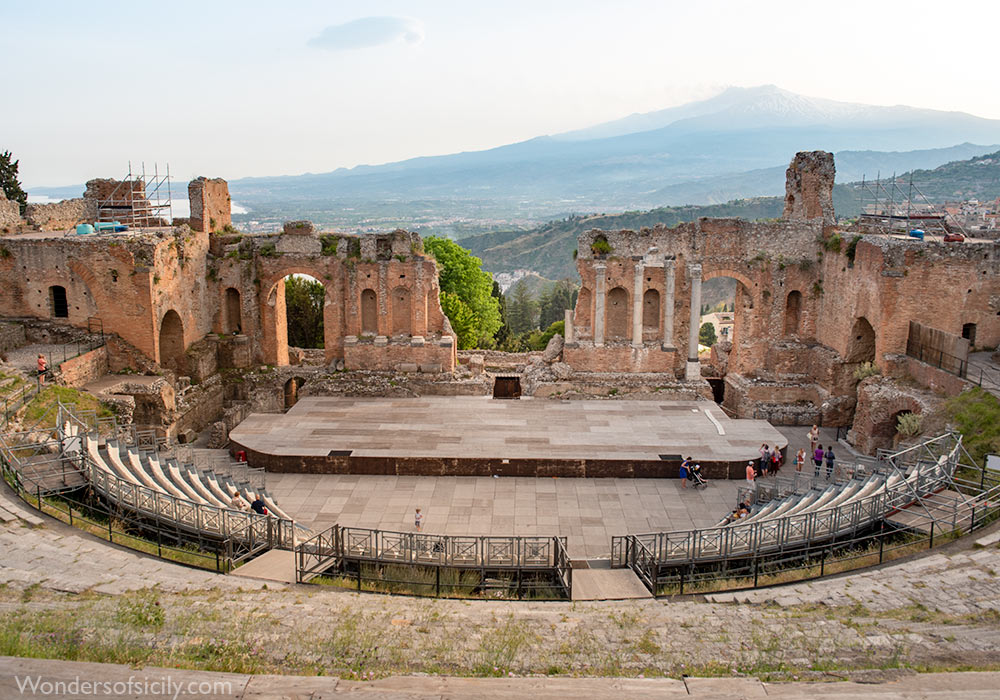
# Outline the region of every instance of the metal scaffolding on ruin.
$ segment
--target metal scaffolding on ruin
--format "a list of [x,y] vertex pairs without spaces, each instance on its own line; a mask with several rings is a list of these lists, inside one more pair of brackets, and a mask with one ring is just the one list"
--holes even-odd
[[165,175],[159,173],[158,164],[154,163],[152,173],[147,173],[144,161],[135,173],[129,161],[128,172],[124,178],[106,198],[99,199],[97,205],[97,222],[110,223],[116,222],[140,229],[167,225],[172,218],[172,202],[169,164],[166,165]]
[[925,232],[943,235],[956,230],[967,235],[960,223],[946,211],[932,204],[915,183],[911,172],[907,181],[902,183],[895,173],[884,181],[878,173],[874,182],[863,177],[858,197],[861,210],[857,227],[864,233],[905,234],[914,229],[919,229]]

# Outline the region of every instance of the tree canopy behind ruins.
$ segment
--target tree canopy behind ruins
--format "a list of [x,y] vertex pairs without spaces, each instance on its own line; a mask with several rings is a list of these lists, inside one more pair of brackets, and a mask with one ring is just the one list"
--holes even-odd
[[498,299],[492,295],[493,283],[492,276],[481,269],[481,260],[449,239],[428,236],[424,241],[424,248],[437,260],[439,271],[440,297],[441,306],[458,338],[458,349],[470,349],[485,344],[491,344],[494,336],[502,324]]
[[18,179],[18,174],[19,160],[12,160],[12,155],[10,151],[5,151],[0,154],[0,187],[8,200],[19,202],[20,213],[23,217],[27,206],[27,195]]

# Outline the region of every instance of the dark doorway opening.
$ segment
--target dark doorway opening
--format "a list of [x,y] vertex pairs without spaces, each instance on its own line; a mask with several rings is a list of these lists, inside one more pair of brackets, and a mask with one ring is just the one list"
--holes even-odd
[[970,347],[975,347],[976,331],[976,323],[965,323],[962,328],[962,337],[968,339]]
[[53,317],[60,318],[68,318],[68,302],[65,288],[61,286],[52,286],[50,289],[50,296],[51,308]]
[[520,376],[499,376],[494,379],[493,394],[493,399],[519,399],[521,395]]
[[723,378],[706,378],[712,390],[713,396],[713,400],[718,404],[722,404],[724,399],[725,389],[725,382]]

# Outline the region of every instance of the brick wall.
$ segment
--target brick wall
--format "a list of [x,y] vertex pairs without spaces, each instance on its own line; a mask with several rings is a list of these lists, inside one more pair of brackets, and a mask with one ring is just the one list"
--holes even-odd
[[231,224],[231,202],[227,182],[222,178],[210,179],[199,177],[188,184],[188,193],[190,205],[190,215],[189,222],[192,229],[201,232],[221,231],[225,227]]
[[102,346],[61,363],[58,367],[60,382],[72,387],[81,387],[101,377],[107,372],[109,364],[107,346]]

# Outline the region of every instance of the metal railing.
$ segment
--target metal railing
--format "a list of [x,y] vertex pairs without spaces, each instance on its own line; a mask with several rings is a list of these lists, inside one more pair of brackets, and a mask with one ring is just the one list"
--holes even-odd
[[[956,465],[961,439],[953,439],[950,453],[943,456],[944,462],[936,460],[929,462],[918,460],[912,466],[915,472],[893,484],[886,483],[880,492],[863,499],[828,508],[783,517],[695,530],[626,535],[622,539],[635,541],[649,551],[658,565],[726,560],[739,557],[759,556],[762,552],[779,551],[794,546],[808,545],[859,531],[912,502],[915,494],[928,494],[944,488],[949,482]],[[637,568],[645,562],[638,562],[632,553],[644,551],[630,542],[611,547],[620,557],[612,560],[612,566]],[[912,448],[898,455],[912,451],[922,457],[924,453]]]
[[971,364],[967,357],[963,358],[946,353],[940,350],[932,349],[922,346],[914,348],[908,345],[906,352],[908,356],[966,380],[981,387],[1000,388],[1000,370],[986,365]]
[[[510,574],[516,578],[509,588],[519,597],[532,590],[545,589],[559,592],[559,597],[570,597],[572,573],[564,537],[528,537],[458,536],[378,530],[335,525],[296,546],[296,581],[305,582],[332,571],[344,572],[350,564],[354,572],[350,577],[360,591],[365,581],[393,584],[413,584],[419,594],[440,596],[443,588],[483,589],[491,586],[489,574]],[[382,571],[365,574],[368,564],[380,569],[390,566],[434,571],[434,581],[417,577],[388,579]],[[476,581],[457,584],[441,581],[441,570],[479,571]],[[525,578],[535,575],[551,578],[553,582],[533,583]]]

